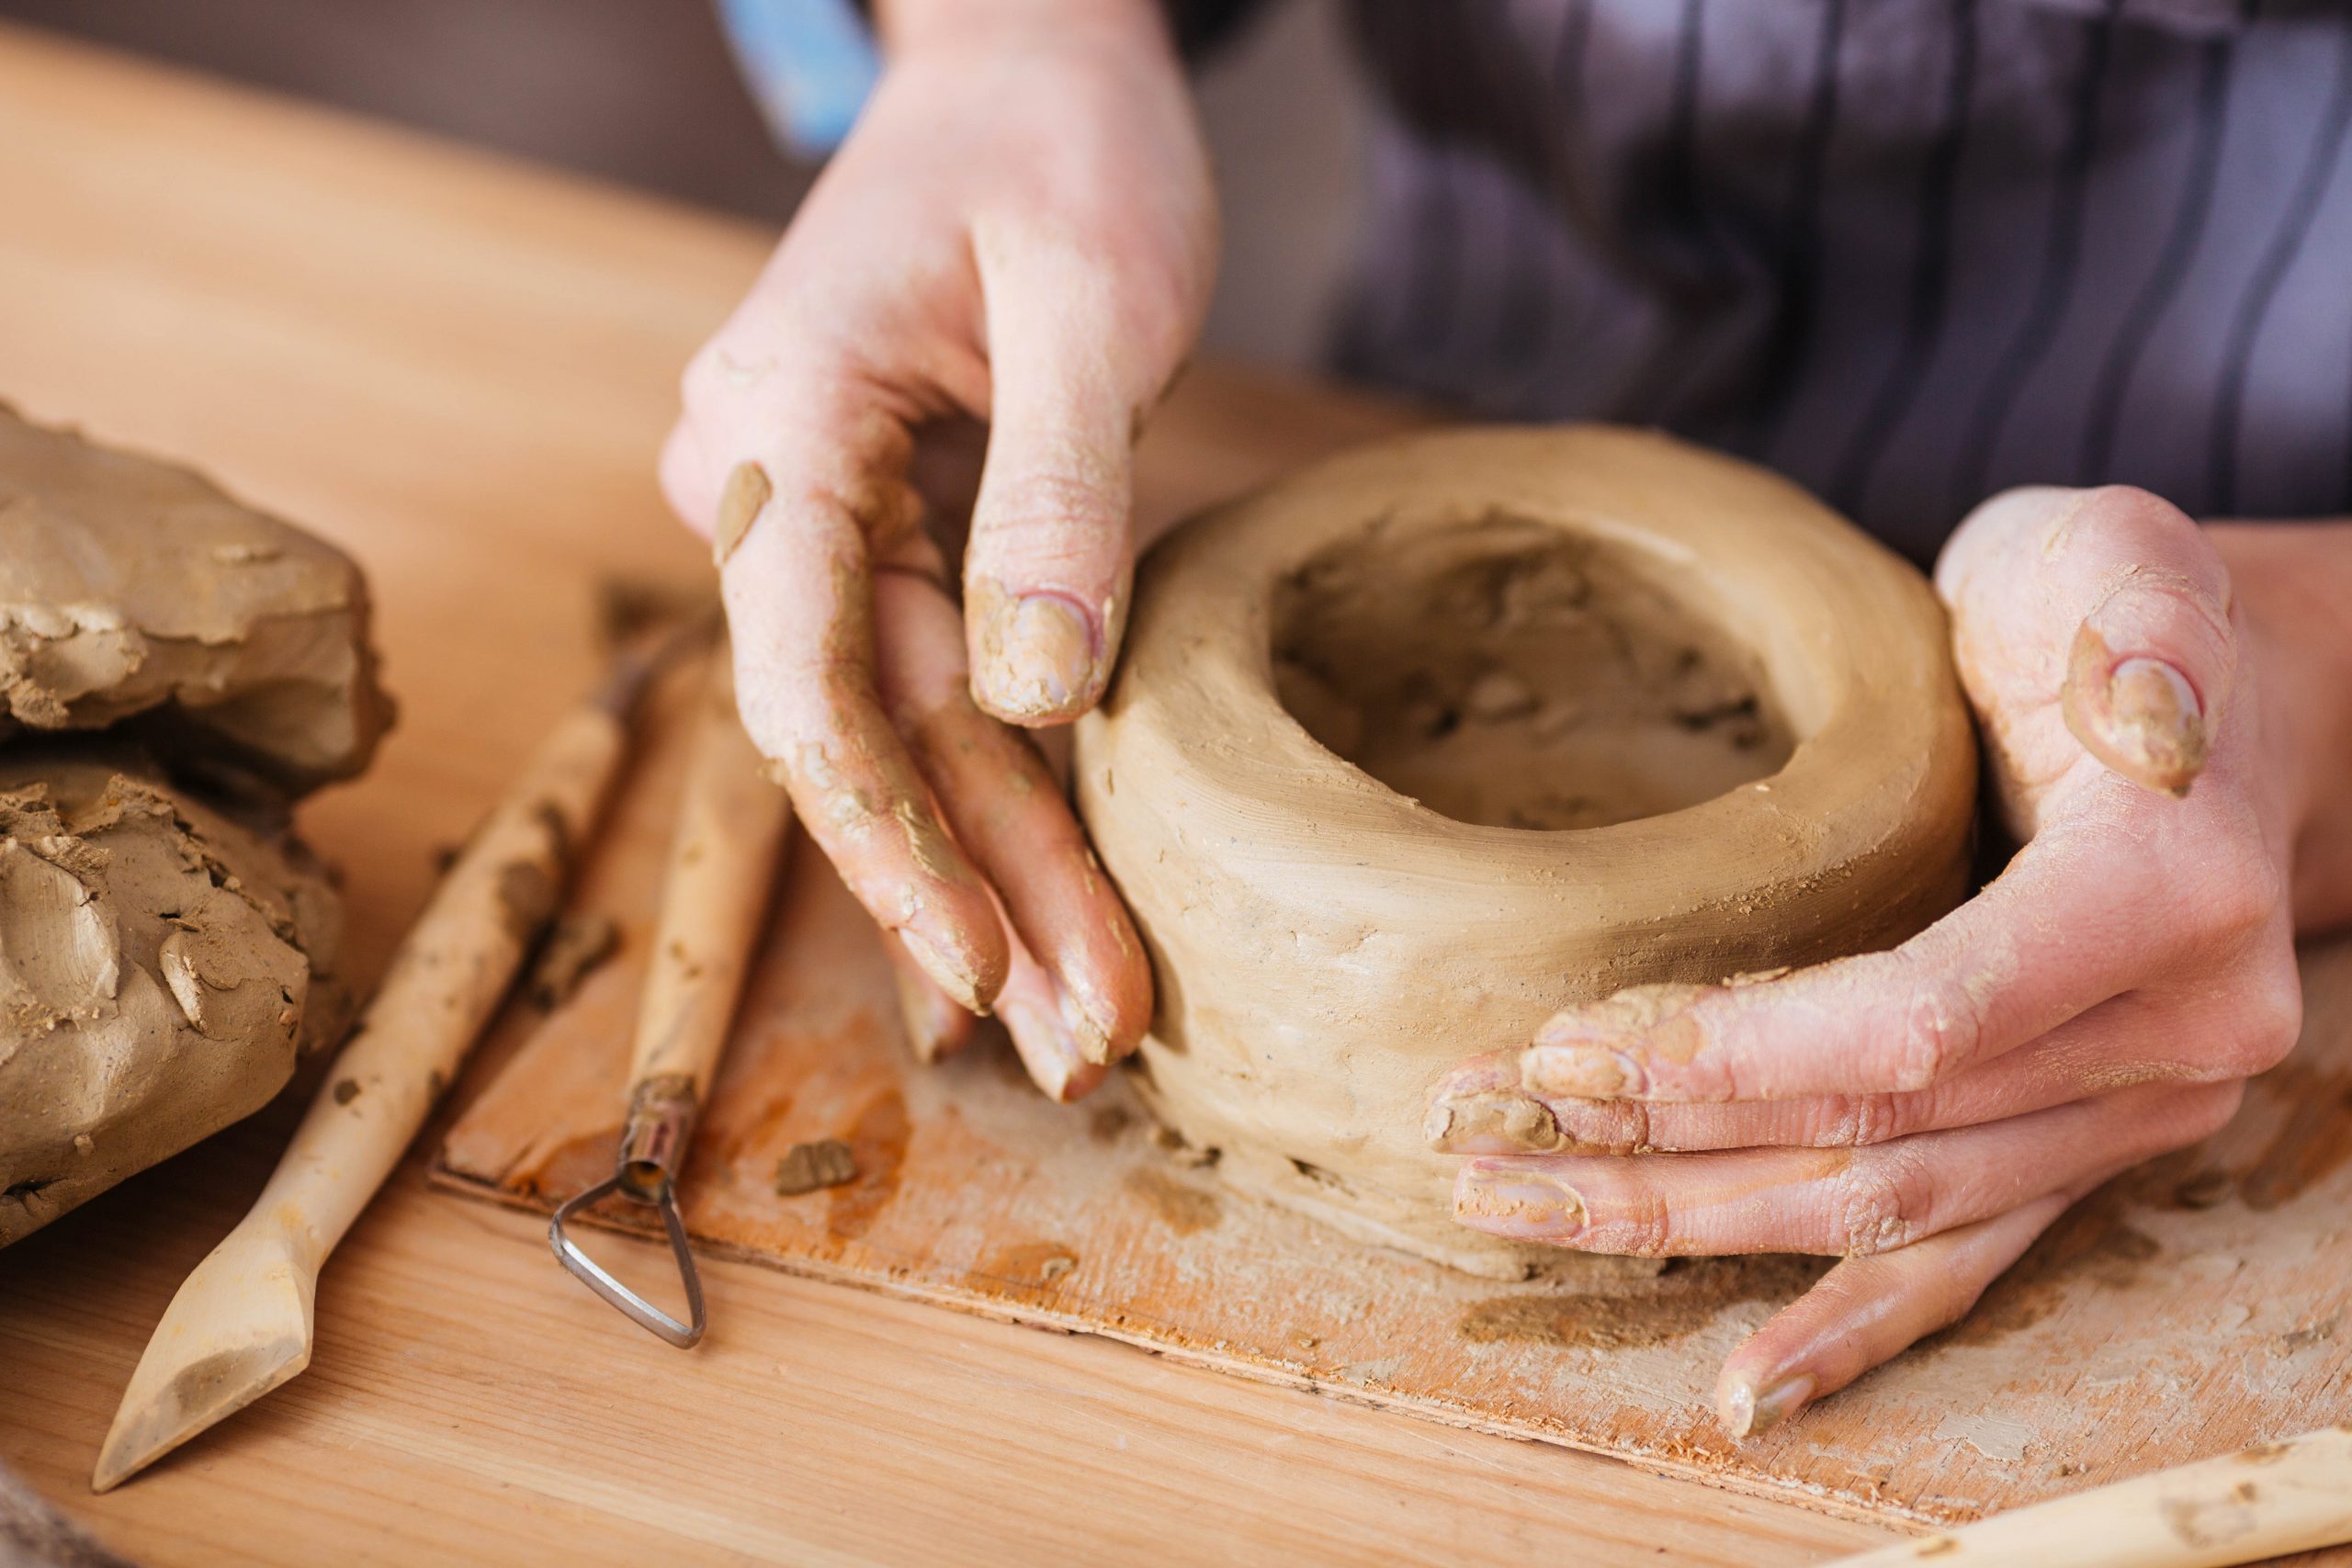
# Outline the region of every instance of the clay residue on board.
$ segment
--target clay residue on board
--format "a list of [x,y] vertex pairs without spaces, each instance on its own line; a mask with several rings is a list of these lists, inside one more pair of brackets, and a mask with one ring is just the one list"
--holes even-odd
[[1756,1300],[1781,1305],[1801,1294],[1830,1266],[1826,1260],[1792,1256],[1770,1256],[1681,1259],[1656,1278],[1611,1292],[1515,1292],[1490,1297],[1466,1310],[1456,1328],[1460,1337],[1470,1343],[1526,1342],[1563,1348],[1637,1349],[1678,1339],[1709,1326],[1726,1308]]
[[1274,602],[1276,688],[1284,705],[1317,740],[1394,790],[1460,822],[1540,829],[1591,828],[1688,807],[1776,772],[1793,747],[1756,656],[1679,604],[1622,551],[1536,522],[1499,515],[1445,530],[1385,530],[1320,553],[1281,582]]
[[1074,1249],[1051,1240],[1015,1244],[998,1249],[981,1263],[977,1271],[980,1276],[1027,1291],[1044,1290],[1054,1286],[1078,1268],[1080,1260]]
[[845,1241],[862,1237],[897,1192],[911,1129],[903,1095],[895,1085],[867,1103],[844,1139],[859,1174],[854,1183],[835,1189],[825,1223],[831,1236]]
[[1216,1225],[1221,1218],[1221,1207],[1216,1193],[1184,1183],[1167,1170],[1149,1165],[1135,1167],[1123,1181],[1126,1190],[1144,1201],[1167,1227],[1179,1235],[1191,1235]]
[[2162,1245],[2127,1218],[2134,1204],[2177,1187],[2182,1180],[2186,1156],[2174,1154],[2108,1184],[2059,1218],[2007,1272],[1988,1287],[1971,1313],[1959,1323],[1921,1343],[1928,1350],[1947,1345],[1979,1346],[1993,1343],[2041,1323],[2067,1301],[2082,1280],[2119,1292],[2132,1287],[2163,1253]]
[[774,1191],[782,1196],[797,1196],[822,1189],[839,1187],[855,1179],[860,1173],[854,1154],[846,1143],[832,1138],[796,1145],[778,1160],[773,1184]]
[[2352,1161],[2352,1080],[2291,1060],[2277,1066],[2256,1081],[2256,1092],[2287,1107],[2283,1122],[2261,1154],[2237,1178],[2237,1191],[2248,1208],[2265,1213],[2290,1201]]

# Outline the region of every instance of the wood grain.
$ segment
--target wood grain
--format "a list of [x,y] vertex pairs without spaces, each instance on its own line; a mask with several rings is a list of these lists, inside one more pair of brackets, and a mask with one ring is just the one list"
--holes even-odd
[[[179,1280],[254,1198],[301,1103],[298,1097],[0,1253],[0,1456],[118,1548],[152,1563],[611,1562],[1507,1562],[1796,1563],[1890,1538],[1888,1532],[1657,1477],[1631,1465],[1460,1431],[1195,1371],[1097,1338],[1044,1335],[718,1260],[707,1271],[719,1338],[688,1357],[635,1331],[555,1270],[537,1219],[428,1192],[415,1152],[324,1273],[315,1361],[303,1377],[104,1499],[85,1493],[90,1461],[144,1338]],[[36,415],[196,461],[245,495],[334,536],[369,569],[402,721],[372,775],[307,810],[307,830],[346,871],[356,962],[371,973],[424,900],[437,850],[463,833],[596,665],[597,583],[614,574],[701,587],[708,563],[664,516],[650,476],[681,363],[756,268],[767,237],[751,229],[11,30],[0,38],[0,393]],[[1148,442],[1146,509],[1161,517],[1403,420],[1395,410],[1204,367],[1187,381]]]

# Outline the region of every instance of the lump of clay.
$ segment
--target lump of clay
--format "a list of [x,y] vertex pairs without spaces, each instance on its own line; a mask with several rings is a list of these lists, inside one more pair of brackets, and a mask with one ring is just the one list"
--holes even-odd
[[193,470],[90,444],[76,434],[31,426],[0,405],[0,742],[20,730],[80,731],[127,727],[142,733],[178,773],[214,761],[297,793],[361,772],[390,717],[390,706],[376,682],[364,579],[348,557],[288,524],[243,506]]
[[335,965],[340,904],[321,868],[290,834],[292,796],[364,768],[390,714],[376,681],[364,581],[348,558],[288,525],[241,506],[195,473],[28,425],[0,408],[0,1245],[265,1104],[291,1076],[298,1052],[334,1038],[350,1010]]
[[1192,522],[1143,564],[1121,669],[1101,709],[1079,726],[1074,782],[1083,818],[1151,953],[1159,1008],[1140,1054],[1147,1101],[1229,1180],[1367,1238],[1480,1272],[1517,1278],[1542,1257],[1453,1224],[1452,1160],[1429,1150],[1421,1129],[1432,1082],[1468,1055],[1523,1045],[1552,1011],[1643,982],[1703,982],[1894,944],[1951,907],[1964,889],[1976,770],[1972,729],[1949,659],[1942,612],[1919,574],[1795,488],[1758,469],[1651,434],[1572,429],[1444,432],[1344,455]]
[[15,1239],[128,1175],[261,1108],[289,1077],[300,1047],[338,1031],[349,1010],[334,969],[340,908],[319,866],[271,824],[237,821],[170,785],[139,761],[80,745],[0,750],[0,1245]]

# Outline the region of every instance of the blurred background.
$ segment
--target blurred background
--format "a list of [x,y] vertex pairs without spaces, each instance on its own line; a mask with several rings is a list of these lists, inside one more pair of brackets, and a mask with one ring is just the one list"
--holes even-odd
[[[778,152],[736,68],[712,7],[697,0],[0,0],[0,16],[394,121],[776,225],[786,219],[815,171]],[[1197,85],[1225,203],[1227,249],[1206,338],[1211,350],[1300,367],[1316,361],[1357,216],[1364,107],[1336,0],[1268,0],[1243,29],[1201,64]]]

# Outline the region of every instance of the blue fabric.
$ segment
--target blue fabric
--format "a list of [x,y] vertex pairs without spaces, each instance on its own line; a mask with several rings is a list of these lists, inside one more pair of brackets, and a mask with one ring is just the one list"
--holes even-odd
[[880,62],[873,37],[859,8],[850,0],[718,0],[718,9],[740,65],[775,135],[793,152],[816,155],[833,150],[846,137],[879,74]]

